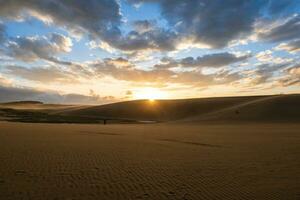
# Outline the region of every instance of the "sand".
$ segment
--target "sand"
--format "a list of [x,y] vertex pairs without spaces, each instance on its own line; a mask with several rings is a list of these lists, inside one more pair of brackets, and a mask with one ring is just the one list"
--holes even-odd
[[281,199],[289,200],[300,199],[300,124],[261,124],[221,124],[217,125],[181,124],[139,124],[91,125],[69,124],[41,124],[0,122],[0,199],[6,200],[13,199],[47,200],[86,199],[221,199]]
[[300,123],[300,94],[291,94],[287,95],[252,96],[230,97],[220,97],[170,100],[157,100],[153,101],[145,100],[137,100],[121,102],[103,105],[76,105],[46,104],[39,102],[26,101],[24,102],[13,102],[0,104],[0,121],[2,117],[9,121],[15,122],[66,123],[92,123],[96,124],[101,123],[105,120],[109,123],[131,123],[156,122],[193,123],[232,123],[236,124],[243,123]]

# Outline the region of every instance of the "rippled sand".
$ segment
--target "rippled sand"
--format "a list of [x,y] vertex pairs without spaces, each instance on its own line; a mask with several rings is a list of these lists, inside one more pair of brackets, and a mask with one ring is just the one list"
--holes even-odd
[[0,199],[44,199],[136,199],[262,199],[300,199],[300,124],[252,124],[236,125],[154,124],[124,125],[82,125],[60,124],[33,124],[0,122]]

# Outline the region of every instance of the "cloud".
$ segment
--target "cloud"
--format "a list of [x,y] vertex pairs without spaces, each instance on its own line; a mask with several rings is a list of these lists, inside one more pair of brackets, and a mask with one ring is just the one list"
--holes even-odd
[[154,66],[157,68],[171,68],[180,66],[183,67],[210,67],[217,68],[225,66],[239,62],[244,61],[251,57],[251,55],[249,54],[239,56],[232,53],[224,52],[222,53],[208,54],[194,58],[192,57],[187,57],[182,59],[176,60],[169,58],[165,58],[161,60],[161,64],[158,64]]
[[297,64],[285,70],[286,73],[285,76],[279,78],[275,83],[275,85],[280,86],[286,87],[296,85],[300,85],[300,68],[299,64]]
[[29,15],[37,18],[47,23],[52,23],[58,26],[65,27],[75,33],[88,33],[92,37],[101,37],[107,34],[114,34],[114,32],[118,32],[117,28],[121,21],[120,5],[114,0],[91,0],[87,1],[77,0],[68,1],[52,0],[32,0],[28,1],[18,0],[12,0],[8,1],[1,1],[0,15],[7,18],[20,20],[25,18]]
[[16,66],[10,65],[12,66],[6,66],[4,69],[4,73],[8,74],[9,75],[20,77],[31,81],[35,81],[43,83],[52,83],[56,82],[63,83],[74,83],[78,82],[79,77],[75,75],[75,73],[68,71],[66,71],[54,66],[38,67],[32,67],[28,68],[21,66]]
[[[148,2],[157,3],[161,9],[161,16],[168,22],[168,26],[160,27],[155,21],[147,20],[141,20],[133,22],[133,29],[126,33],[122,31],[121,27],[123,22],[118,0],[91,0],[87,1],[77,0],[70,1],[50,0],[32,0],[28,1],[18,0],[12,0],[10,1],[2,1],[0,9],[0,16],[10,19],[20,20],[24,20],[29,16],[34,17],[46,23],[66,28],[74,35],[87,34],[91,40],[98,44],[103,44],[95,46],[104,46],[125,51],[150,50],[159,51],[171,51],[175,50],[180,46],[190,46],[187,43],[191,45],[202,45],[214,48],[222,48],[227,46],[230,42],[245,38],[253,31],[254,23],[264,17],[263,13],[268,13],[269,18],[276,18],[276,16],[283,15],[288,10],[292,10],[298,3],[293,0],[271,0],[267,1],[263,0],[254,1],[242,0],[238,1],[234,0],[229,0],[225,3],[221,0],[189,0],[185,1],[179,0],[127,0],[131,3],[137,4]],[[265,38],[269,35],[260,37]]]
[[58,50],[58,52],[70,52],[72,49],[71,48],[73,44],[72,45],[72,40],[70,38],[60,34],[54,33],[52,35],[51,33],[50,39],[50,43],[51,41],[52,45],[55,45]]
[[114,58],[116,59],[110,58],[106,58],[104,61],[106,65],[118,66],[116,67],[120,68],[132,68],[133,66],[133,64],[128,60],[124,58],[120,57],[118,58]]
[[129,90],[128,89],[125,93],[125,97],[124,95],[123,99],[132,99],[134,95],[133,91]]
[[300,66],[298,65],[294,66],[293,67],[288,69],[288,73],[292,75],[298,76],[300,79]]
[[181,60],[181,65],[185,66],[189,66],[194,67],[192,66],[201,67],[220,67],[235,63],[243,61],[252,56],[248,55],[238,56],[237,55],[230,53],[227,52],[223,53],[218,53],[205,55],[201,57],[198,57],[195,59],[191,57],[187,57],[187,58]]
[[279,81],[275,82],[277,83],[277,85],[283,86],[285,87],[295,85],[300,85],[300,68],[299,64],[297,64],[285,70],[286,74],[285,76],[277,80]]
[[296,53],[300,51],[300,39],[296,40],[294,40],[287,43],[282,43],[278,45],[275,49],[278,50],[282,50],[286,51],[290,53]]
[[91,64],[90,67],[94,69],[96,74],[101,77],[108,76],[110,76],[118,80],[130,81],[135,82],[163,82],[166,78],[171,77],[175,73],[168,70],[152,70],[148,71],[140,69],[137,69],[135,65],[132,64],[131,66],[123,67],[114,64],[111,59],[102,61],[100,60]]
[[134,30],[135,30],[140,33],[144,33],[155,29],[156,27],[156,21],[152,20],[136,20],[138,21],[134,21],[132,24],[134,28]]
[[114,37],[107,37],[105,41],[106,41],[110,44],[109,45],[113,47],[124,51],[147,50],[170,51],[175,50],[177,45],[178,40],[178,36],[175,32],[168,30],[156,27],[156,28],[143,32],[134,31],[130,31],[127,35],[113,38]]
[[117,37],[112,38],[110,36],[104,40],[111,46],[120,50],[127,51],[145,50],[162,51],[172,51],[176,49],[181,40],[177,33],[171,30],[157,26],[156,21],[144,20],[139,20],[132,23],[134,30],[130,31],[127,35],[120,35]]
[[266,26],[265,26],[261,28],[263,30],[259,30],[257,34],[257,38],[260,40],[268,42],[279,42],[286,41],[299,38],[300,34],[300,16],[298,15],[293,15],[295,16],[291,17],[284,21],[280,23],[275,23],[275,25],[272,25],[271,28],[267,29],[266,30]]
[[0,85],[4,86],[8,86],[12,84],[12,81],[8,79],[5,77],[3,77],[0,73]]
[[[174,41],[175,33],[170,31],[158,28],[145,30],[143,32],[131,31],[127,34],[123,35],[120,29],[122,16],[121,15],[119,3],[115,0],[91,0],[87,1],[77,0],[70,1],[50,0],[32,0],[30,1],[16,0],[10,1],[2,1],[0,9],[0,15],[9,19],[19,20],[24,19],[29,15],[47,23],[54,24],[61,27],[66,27],[71,33],[78,34],[87,34],[92,40],[104,42],[115,48],[126,51],[150,49],[158,49],[167,50],[174,49]],[[135,22],[135,28],[142,26],[141,22]]]
[[183,37],[191,38],[193,42],[204,44],[214,48],[221,48],[227,46],[232,41],[241,39],[247,37],[253,30],[254,25],[256,21],[261,19],[266,12],[269,17],[277,18],[275,17],[285,14],[288,9],[292,9],[300,3],[293,0],[271,0],[267,1],[263,0],[254,1],[244,0],[229,0],[225,2],[222,0],[188,0],[184,1],[180,0],[127,0],[131,3],[136,4],[151,2],[157,3],[161,8],[161,14],[168,22],[171,27],[175,27],[174,29]]
[[254,57],[258,58],[256,59],[262,62],[268,62],[272,60],[273,60],[273,55],[272,57],[273,52],[270,50],[265,50],[267,51],[262,51],[256,54],[256,56]]
[[176,82],[175,77],[172,77],[178,75],[174,72],[169,70],[161,70],[157,69],[153,70],[147,70],[137,69],[137,66],[129,61],[123,58],[117,58],[115,59],[109,58],[97,61],[84,64],[84,71],[82,71],[82,68],[65,68],[53,66],[29,67],[20,66],[14,65],[4,66],[2,71],[7,75],[14,77],[20,77],[27,80],[34,81],[45,84],[50,83],[62,83],[66,84],[75,83],[81,80],[97,79],[101,79],[107,77],[112,77],[117,80],[132,82],[146,82],[151,83]]
[[290,61],[293,59],[279,57],[273,56],[273,52],[270,50],[264,50],[266,51],[262,51],[256,54],[255,56],[257,60],[263,63],[272,63],[276,64],[285,63]]
[[32,62],[41,59],[61,64],[68,64],[61,61],[55,57],[57,54],[71,52],[72,43],[71,39],[65,36],[56,33],[52,33],[47,37],[43,36],[27,37],[19,37],[11,39],[7,42],[7,46],[4,50],[7,55],[13,58],[21,60],[27,62]]
[[135,65],[131,63],[130,66],[122,67],[118,66],[114,61],[110,59],[108,60],[99,61],[89,64],[90,68],[94,69],[96,76],[101,77],[109,76],[114,78],[118,80],[132,82],[136,83],[151,84],[155,85],[159,84],[163,84],[165,85],[174,83],[176,84],[200,86],[203,87],[203,86],[216,85],[228,83],[235,81],[241,77],[238,73],[234,73],[230,71],[221,70],[221,71],[214,74],[207,75],[203,74],[200,70],[184,71],[180,71],[176,72],[171,70],[167,68],[162,68],[154,67],[150,70],[144,70],[140,69]]
[[[5,25],[4,24],[0,22],[0,42],[3,43],[6,39]],[[1,43],[0,45],[1,47]]]
[[9,86],[1,86],[0,84],[0,102],[21,101],[31,100],[45,102],[43,103],[48,103],[71,104],[100,104],[112,102],[113,102],[117,100],[111,97],[101,97],[98,95],[92,95],[70,94],[60,94],[56,92],[50,91],[41,91],[31,88],[21,88]]
[[132,96],[133,94],[134,93],[130,90],[127,90],[126,92],[126,96]]
[[292,78],[289,77],[280,79],[276,82],[276,86],[277,85],[285,87],[296,85],[300,85],[300,78]]
[[270,63],[258,65],[255,70],[250,71],[250,72],[246,78],[245,78],[249,85],[254,86],[267,83],[274,77],[275,72],[277,72],[280,70],[282,70],[289,66],[292,63],[286,62],[288,63],[276,64],[270,64]]

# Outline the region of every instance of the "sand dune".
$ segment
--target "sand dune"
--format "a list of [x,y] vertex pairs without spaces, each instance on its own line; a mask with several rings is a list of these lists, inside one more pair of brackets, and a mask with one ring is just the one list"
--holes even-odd
[[16,116],[15,118],[24,121],[33,122],[37,121],[44,122],[55,122],[94,123],[98,123],[105,119],[117,122],[148,122],[152,121],[159,122],[191,122],[196,123],[215,122],[233,122],[237,121],[242,122],[300,122],[300,95],[274,95],[272,96],[259,96],[237,97],[207,98],[175,100],[158,100],[154,101],[142,100],[130,101],[104,105],[97,106],[79,105],[65,105],[45,104],[34,102],[20,102],[16,103],[0,104],[0,113],[10,113],[6,116]]
[[142,120],[167,121],[195,122],[216,121],[280,121],[284,122],[295,121],[300,121],[300,95],[275,95],[273,96],[263,96],[241,97],[208,98],[198,99],[172,100],[159,100],[152,102],[145,100],[124,102],[100,106],[94,106],[58,112],[63,115],[88,116],[101,116],[109,118],[124,118]]
[[263,98],[259,98],[238,104],[233,106],[218,110],[208,113],[185,119],[183,121],[187,122],[208,121],[216,122],[219,121],[234,121],[263,122],[267,121],[280,122],[300,122],[300,95],[280,95],[276,96],[268,96]]
[[256,99],[261,97],[230,97],[228,98],[208,98],[194,99],[172,100],[158,100],[154,101],[142,100],[131,101],[105,105],[97,106],[93,106],[81,109],[78,109],[65,112],[61,112],[61,114],[68,115],[95,116],[102,116],[114,118],[116,117],[133,119],[144,120],[168,121],[173,120],[183,119],[195,115],[207,113],[245,102]]

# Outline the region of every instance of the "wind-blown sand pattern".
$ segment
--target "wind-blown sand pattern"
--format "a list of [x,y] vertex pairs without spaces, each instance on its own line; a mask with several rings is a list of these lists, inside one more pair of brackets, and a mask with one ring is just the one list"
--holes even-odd
[[48,124],[40,124],[5,122],[0,122],[0,199],[62,200],[69,199],[206,199],[292,199],[300,199],[300,125],[287,123],[281,124],[270,123],[258,124],[221,124],[217,125],[181,124],[119,124],[110,125]]

